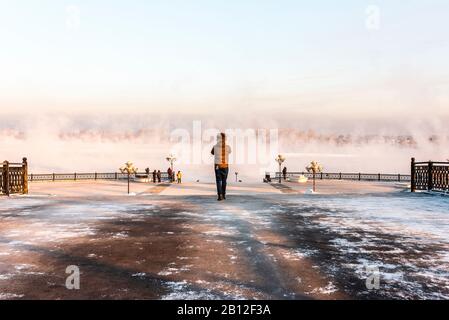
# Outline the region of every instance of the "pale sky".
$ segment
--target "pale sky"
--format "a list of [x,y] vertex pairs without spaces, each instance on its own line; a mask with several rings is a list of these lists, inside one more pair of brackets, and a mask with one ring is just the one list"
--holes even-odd
[[366,117],[382,114],[386,116],[400,115],[411,110],[413,114],[449,115],[449,0],[384,0],[372,1],[350,0],[339,1],[261,0],[132,0],[128,1],[102,0],[0,0],[0,113],[45,112],[94,113],[171,113],[252,112],[278,113],[279,109],[298,114],[336,115]]

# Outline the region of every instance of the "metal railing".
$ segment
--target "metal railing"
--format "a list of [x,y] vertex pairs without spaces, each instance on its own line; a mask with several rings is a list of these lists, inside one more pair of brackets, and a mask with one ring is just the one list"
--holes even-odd
[[449,192],[449,162],[435,162],[431,161],[425,162],[416,162],[414,157],[411,161],[411,191],[414,192],[418,190],[434,191],[445,192]]
[[24,157],[22,163],[11,163],[7,161],[4,161],[1,166],[0,181],[0,195],[4,195],[8,196],[12,194],[28,194],[28,166],[27,159]]
[[[27,179],[31,182],[44,182],[71,181],[99,180],[128,180],[128,174],[116,172],[112,173],[94,173],[61,173],[39,174],[29,174]],[[132,179],[148,179],[149,182],[153,182],[153,174],[141,173],[131,174],[130,177]],[[161,181],[169,181],[168,173],[164,172],[161,172]]]
[[[341,180],[364,181],[393,182],[411,182],[411,175],[401,174],[365,173],[328,173],[324,172],[315,174],[315,178],[319,180]],[[313,178],[313,173],[305,172],[288,172],[285,177],[293,180],[297,179],[301,176],[304,176],[308,178]],[[284,174],[276,171],[274,179],[284,178]]]

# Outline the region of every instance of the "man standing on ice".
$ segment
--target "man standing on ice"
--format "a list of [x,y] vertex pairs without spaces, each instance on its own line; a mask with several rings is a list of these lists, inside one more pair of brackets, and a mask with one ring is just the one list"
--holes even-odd
[[215,158],[214,163],[217,189],[218,197],[218,201],[226,200],[226,193],[227,179],[229,171],[229,155],[231,152],[230,146],[226,144],[226,137],[225,133],[221,133],[217,135],[217,143],[213,148],[211,152]]

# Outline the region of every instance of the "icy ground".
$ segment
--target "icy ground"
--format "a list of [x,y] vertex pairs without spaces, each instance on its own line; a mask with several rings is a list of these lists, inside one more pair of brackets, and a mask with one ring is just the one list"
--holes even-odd
[[[316,253],[316,257],[325,262],[322,267],[330,273],[336,273],[338,278],[366,278],[369,268],[378,268],[380,279],[380,295],[393,298],[449,299],[449,197],[404,193],[354,196],[317,196],[299,200],[291,200],[281,206],[287,211],[297,211],[292,215],[307,220],[306,227],[326,234],[327,249]],[[368,293],[362,291],[356,294],[363,297]],[[315,246],[312,242],[309,247],[313,251]]]
[[[229,198],[225,203],[216,203],[213,184],[196,184],[166,187],[140,187],[132,197],[122,195],[122,185],[101,184],[79,188],[72,185],[53,184],[36,186],[31,197],[0,198],[0,299],[218,299],[351,299],[382,298],[405,299],[449,299],[449,197],[407,193],[378,186],[361,194],[358,184],[353,186],[355,192],[320,194],[286,194],[268,185],[251,185],[231,186]],[[78,265],[81,271],[81,289],[73,291],[65,289],[66,269],[70,265]],[[369,289],[366,284],[373,275],[379,279],[379,288]],[[328,190],[341,187],[327,185]]]

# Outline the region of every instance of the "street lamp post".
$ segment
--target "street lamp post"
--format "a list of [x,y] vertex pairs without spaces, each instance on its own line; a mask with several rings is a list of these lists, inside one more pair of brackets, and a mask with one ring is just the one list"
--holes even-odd
[[319,173],[323,172],[323,168],[318,162],[314,161],[312,161],[310,165],[306,167],[306,169],[308,172],[313,174],[313,192],[317,191],[316,190],[316,174]]
[[278,161],[279,167],[279,182],[281,185],[282,181],[282,164],[285,162],[286,158],[280,154],[279,154],[275,160],[277,163]]
[[133,174],[137,173],[138,169],[135,167],[134,166],[132,162],[128,161],[129,162],[126,162],[124,167],[122,167],[119,169],[121,173],[123,173],[127,174],[128,190],[128,194],[130,194],[130,175]]
[[238,172],[235,172],[236,180],[237,183],[238,181]]

